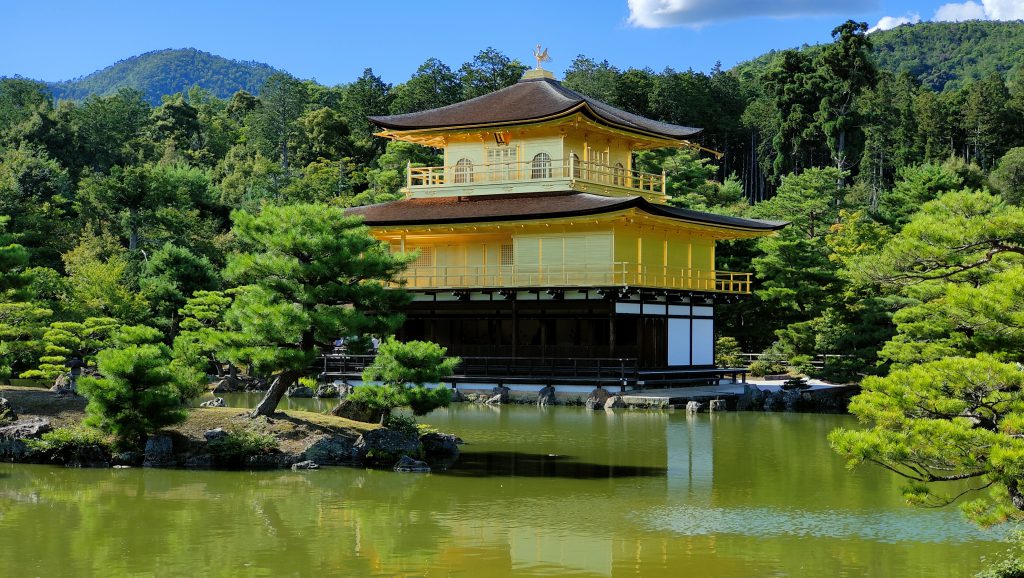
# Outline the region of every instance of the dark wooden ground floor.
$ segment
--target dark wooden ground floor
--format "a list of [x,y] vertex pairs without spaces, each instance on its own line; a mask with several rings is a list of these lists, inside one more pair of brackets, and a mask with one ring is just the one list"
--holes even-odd
[[485,301],[413,301],[406,311],[407,319],[397,336],[403,340],[429,340],[447,347],[450,354],[465,357],[552,359],[576,359],[619,358],[633,360],[640,369],[678,367],[709,367],[713,365],[713,308],[708,304],[692,307],[687,304],[668,305],[664,302],[620,302],[597,299],[536,300],[496,299]]

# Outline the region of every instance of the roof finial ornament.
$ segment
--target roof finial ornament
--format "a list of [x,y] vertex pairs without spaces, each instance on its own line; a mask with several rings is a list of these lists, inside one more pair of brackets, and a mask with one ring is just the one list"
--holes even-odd
[[548,53],[548,49],[541,49],[541,45],[537,44],[533,54],[537,62],[536,70],[543,70],[542,65],[543,62],[552,60]]

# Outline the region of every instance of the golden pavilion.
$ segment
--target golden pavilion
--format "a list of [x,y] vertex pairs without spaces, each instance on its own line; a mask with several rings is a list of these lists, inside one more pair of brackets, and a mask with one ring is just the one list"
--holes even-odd
[[785,224],[678,209],[666,204],[665,175],[640,172],[633,165],[633,152],[666,147],[694,147],[690,139],[702,129],[663,123],[629,113],[564,87],[539,65],[516,84],[478,98],[423,112],[369,118],[382,129],[378,136],[443,149],[443,167],[409,167],[401,200],[351,209],[395,252],[417,252],[418,257],[404,274],[406,288],[415,294],[398,338],[432,340],[464,358],[463,370],[480,378],[497,375],[528,381],[538,376],[564,376],[537,382],[572,383],[571,375],[583,381],[644,381],[639,371],[670,385],[696,370],[714,368],[715,303],[751,293],[751,273],[716,270],[715,242],[770,234]]

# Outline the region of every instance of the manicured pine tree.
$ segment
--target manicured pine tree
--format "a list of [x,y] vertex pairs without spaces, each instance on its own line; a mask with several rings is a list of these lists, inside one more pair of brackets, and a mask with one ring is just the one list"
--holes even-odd
[[226,315],[227,322],[238,329],[227,336],[226,356],[233,361],[250,360],[257,366],[277,373],[267,394],[253,412],[253,416],[273,414],[283,395],[322,350],[328,348],[338,337],[357,338],[371,334],[390,335],[403,319],[397,308],[408,301],[407,294],[392,286],[410,259],[404,256],[391,254],[387,246],[372,237],[359,218],[346,216],[341,208],[318,204],[266,207],[258,216],[237,210],[232,214],[234,234],[247,251],[231,256],[225,277],[250,286],[237,297]]

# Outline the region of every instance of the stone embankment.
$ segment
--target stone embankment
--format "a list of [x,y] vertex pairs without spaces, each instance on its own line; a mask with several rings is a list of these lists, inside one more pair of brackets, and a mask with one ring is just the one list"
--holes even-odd
[[[252,418],[238,409],[219,407],[215,404],[190,410],[186,422],[150,436],[139,451],[116,451],[109,440],[97,434],[82,436],[79,425],[84,416],[85,400],[77,395],[62,395],[41,389],[0,387],[0,461],[62,465],[74,467],[136,467],[210,469],[281,469],[312,470],[324,466],[384,467],[406,472],[423,472],[450,466],[457,458],[462,440],[453,435],[433,432],[421,435],[415,428],[397,430],[318,413],[296,411],[280,412],[271,417]],[[71,442],[54,443],[43,436],[57,428],[69,428]]]

